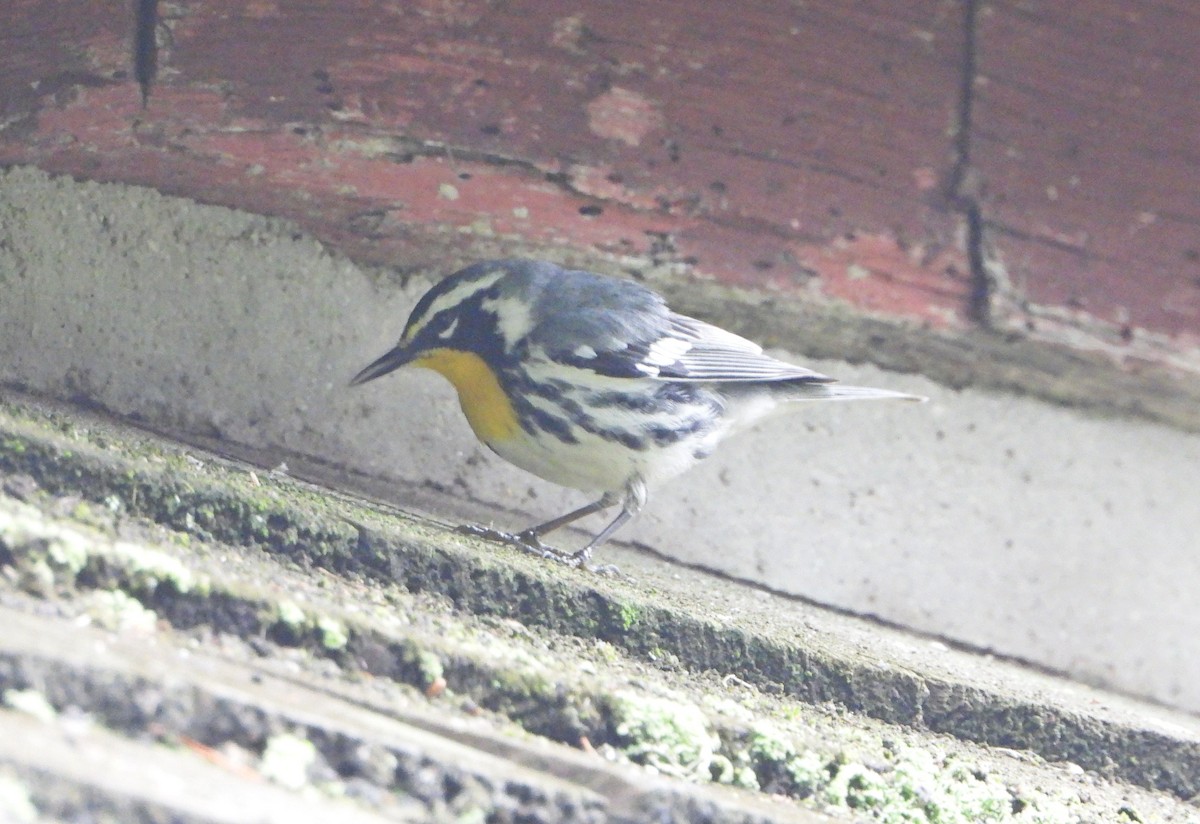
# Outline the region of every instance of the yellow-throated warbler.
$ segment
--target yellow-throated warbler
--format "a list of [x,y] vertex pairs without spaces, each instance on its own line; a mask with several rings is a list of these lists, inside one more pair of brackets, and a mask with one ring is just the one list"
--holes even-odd
[[[722,439],[760,419],[781,405],[796,401],[876,399],[924,400],[917,396],[873,388],[841,386],[825,375],[766,356],[757,344],[715,326],[671,311],[661,296],[637,283],[537,261],[515,259],[479,262],[443,279],[422,297],[410,315],[398,345],[362,370],[350,383],[357,386],[406,365],[427,367],[445,376],[456,388],[464,414],[477,437],[502,458],[544,479],[568,487],[602,494],[597,501],[513,536],[487,529],[474,532],[509,540],[539,554],[579,564],[645,505],[648,489],[679,474],[710,454]],[[541,536],[591,514],[618,505],[621,512],[580,551],[568,556],[541,545]]]

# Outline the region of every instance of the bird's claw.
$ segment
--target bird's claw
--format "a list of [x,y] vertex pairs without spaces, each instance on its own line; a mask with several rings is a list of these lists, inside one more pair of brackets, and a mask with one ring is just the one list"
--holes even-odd
[[473,524],[464,524],[454,527],[453,531],[457,533],[487,540],[511,544],[520,543],[520,538],[515,534]]
[[456,532],[474,537],[510,545],[540,557],[561,562],[568,562],[571,556],[556,549],[542,543],[538,535],[530,530],[519,533],[512,533],[488,527],[470,524],[455,527]]
[[556,561],[572,568],[579,568],[598,574],[615,576],[621,574],[617,566],[611,565],[592,566],[588,563],[591,555],[589,547],[574,553],[566,553],[543,543],[536,531],[528,530],[518,533],[513,533],[473,524],[466,524],[455,527],[455,532],[516,547],[543,559]]

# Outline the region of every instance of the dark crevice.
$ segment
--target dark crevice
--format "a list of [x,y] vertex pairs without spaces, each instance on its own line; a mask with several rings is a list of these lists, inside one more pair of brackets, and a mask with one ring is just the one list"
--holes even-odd
[[133,0],[134,8],[134,26],[133,53],[134,75],[140,87],[143,108],[147,107],[152,85],[157,75],[157,44],[158,0]]
[[987,271],[984,259],[984,221],[976,190],[978,183],[974,178],[971,156],[973,129],[974,81],[977,70],[977,29],[979,0],[963,0],[963,53],[961,63],[961,79],[957,121],[958,125],[954,143],[955,160],[947,185],[948,198],[953,207],[964,216],[966,223],[966,248],[970,273],[970,286],[967,309],[970,318],[985,327],[991,325],[991,308],[994,283]]
[[984,223],[981,207],[973,197],[963,198],[960,204],[966,219],[966,247],[970,276],[970,284],[967,309],[970,318],[986,328],[991,326],[991,307],[994,288],[994,283],[986,268],[983,251],[984,241]]

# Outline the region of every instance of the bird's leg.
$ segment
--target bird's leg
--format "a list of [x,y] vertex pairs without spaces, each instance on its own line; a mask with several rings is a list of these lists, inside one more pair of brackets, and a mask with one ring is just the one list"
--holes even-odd
[[617,503],[615,496],[607,494],[596,501],[560,516],[522,531],[518,536],[535,543],[541,536],[561,528],[594,513],[610,507]]
[[[605,542],[621,527],[640,511],[646,502],[647,492],[644,482],[635,476],[621,492],[608,492],[596,501],[543,523],[534,526],[514,535],[493,529],[474,526],[461,527],[459,531],[469,534],[514,545],[547,559],[556,560],[568,565],[605,573],[618,573],[615,566],[590,567],[589,563],[593,550]],[[611,507],[619,503],[623,507],[614,519],[579,551],[568,554],[542,543],[541,537],[587,516]]]
[[614,503],[619,499],[623,507],[615,519],[581,549],[569,557],[568,562],[575,566],[592,569],[598,572],[618,573],[615,566],[608,565],[603,567],[593,568],[588,565],[593,550],[607,540],[621,527],[642,509],[647,499],[647,489],[643,480],[636,476],[628,482],[621,497],[614,496]]
[[611,507],[617,503],[617,496],[607,493],[598,500],[563,515],[524,530],[516,536],[520,544],[529,549],[547,556],[566,561],[574,557],[544,545],[541,541],[542,536],[590,515]]
[[596,501],[543,523],[531,527],[515,534],[477,525],[465,525],[457,529],[461,533],[516,546],[543,557],[570,563],[575,556],[560,551],[542,543],[541,537],[589,515],[608,508],[616,504],[620,498],[611,494],[607,494]]
[[[581,566],[588,569],[588,562],[594,549],[606,541],[618,529],[631,519],[637,510],[632,508],[627,504],[609,524],[580,550],[568,556],[564,560],[574,566]],[[606,571],[611,570],[615,571],[615,567],[606,567],[596,571]]]

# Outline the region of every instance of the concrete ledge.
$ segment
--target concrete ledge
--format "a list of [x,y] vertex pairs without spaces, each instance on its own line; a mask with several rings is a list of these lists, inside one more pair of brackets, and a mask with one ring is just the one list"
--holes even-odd
[[[666,698],[672,706],[692,707],[720,742],[715,753],[752,771],[760,784],[770,773],[765,754],[745,737],[764,723],[783,730],[792,754],[870,749],[895,752],[895,736],[914,746],[941,748],[923,730],[1030,752],[1049,761],[1070,761],[1092,773],[1190,797],[1200,789],[1200,726],[1192,719],[1099,692],[680,568],[619,548],[612,555],[632,580],[573,573],[510,550],[464,539],[425,521],[400,518],[280,476],[254,471],[193,449],[181,449],[91,416],[10,400],[0,416],[0,464],[7,490],[93,525],[42,526],[45,515],[22,515],[3,531],[8,563],[25,589],[68,594],[85,604],[88,591],[120,592],[181,630],[202,628],[251,643],[257,637],[429,691],[435,683],[555,740],[594,746],[628,744],[628,705],[617,696],[648,689],[638,703]],[[1099,794],[1110,820],[1123,803],[1141,809],[1151,801],[1114,788]],[[964,747],[961,757],[999,759],[984,771],[1017,769],[1001,752]],[[903,726],[887,728],[814,708],[820,702]],[[154,553],[128,550],[152,538]],[[334,574],[296,576],[296,566]],[[140,524],[147,517],[166,531]]]

